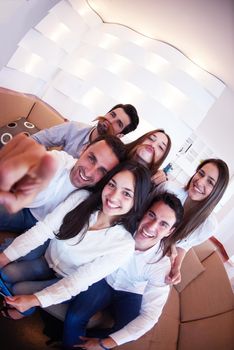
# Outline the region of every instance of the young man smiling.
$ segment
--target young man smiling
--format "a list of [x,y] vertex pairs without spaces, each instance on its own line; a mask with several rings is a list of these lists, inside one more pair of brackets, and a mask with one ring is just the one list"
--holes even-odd
[[[67,196],[78,188],[91,187],[95,185],[109,171],[125,158],[125,146],[118,138],[114,136],[107,135],[102,138],[98,138],[86,147],[79,159],[75,159],[64,151],[55,151],[47,152],[57,161],[58,167],[49,184],[46,188],[37,195],[27,207],[14,214],[9,214],[4,207],[0,207],[0,231],[12,231],[17,233],[21,233],[35,225],[37,221],[41,220],[66,198]],[[2,196],[1,202],[5,207],[9,207],[8,201],[17,201],[17,196],[12,198],[12,192],[6,193]],[[15,168],[20,167],[20,163],[16,163]]]
[[62,146],[63,150],[78,159],[84,146],[95,140],[97,137],[109,134],[114,135],[120,138],[126,134],[136,129],[139,123],[139,119],[136,108],[130,104],[118,104],[112,108],[109,112],[102,117],[95,118],[98,122],[97,126],[93,127],[87,124],[76,122],[74,121],[68,122],[40,131],[32,136],[33,139],[47,147]]
[[[179,235],[176,229],[182,220],[183,214],[183,208],[178,198],[171,194],[167,193],[163,193],[152,199],[145,214],[140,222],[137,230],[134,236],[135,242],[135,252],[132,258],[129,259],[127,263],[101,281],[94,284],[86,291],[77,296],[70,304],[66,315],[64,329],[64,345],[65,349],[71,349],[75,345],[83,349],[95,350],[110,349],[114,347],[136,339],[140,337],[154,326],[161,314],[169,293],[170,288],[165,282],[165,278],[171,266],[170,259],[167,255],[170,248],[170,235]],[[98,311],[108,307],[109,306],[114,319],[114,326],[109,329],[105,329],[91,330],[89,334],[92,338],[84,337],[86,331],[85,327],[90,317]]]

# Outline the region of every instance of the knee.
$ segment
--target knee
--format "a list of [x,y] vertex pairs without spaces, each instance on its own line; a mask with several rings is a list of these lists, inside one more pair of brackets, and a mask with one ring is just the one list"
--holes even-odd
[[86,310],[83,310],[69,309],[66,315],[66,319],[65,323],[69,325],[69,327],[79,327],[79,325],[84,325],[88,322],[89,318],[89,317],[85,311]]
[[3,268],[1,272],[1,276],[3,280],[7,283],[13,283],[17,280],[17,276],[16,269],[15,269],[13,264],[9,264]]

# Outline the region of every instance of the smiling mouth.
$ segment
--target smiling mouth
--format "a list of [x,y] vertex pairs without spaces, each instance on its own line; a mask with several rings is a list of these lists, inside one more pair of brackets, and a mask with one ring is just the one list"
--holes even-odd
[[155,235],[148,233],[149,232],[144,229],[144,228],[142,229],[141,230],[141,235],[146,238],[155,238]]
[[81,168],[79,171],[79,175],[81,179],[85,182],[90,182],[90,177],[86,177],[83,170]]
[[106,202],[106,206],[110,208],[111,209],[119,209],[120,207],[120,206],[113,203],[107,199]]
[[196,184],[193,184],[193,188],[195,191],[196,192],[200,194],[204,194],[204,190],[203,192]]

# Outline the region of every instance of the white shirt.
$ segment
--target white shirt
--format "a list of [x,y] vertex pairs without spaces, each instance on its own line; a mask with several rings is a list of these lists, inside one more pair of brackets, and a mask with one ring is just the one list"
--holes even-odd
[[[217,220],[214,214],[212,212],[203,223],[195,230],[176,244],[176,246],[181,248],[187,251],[192,247],[200,244],[207,240],[210,237],[216,232],[217,228]],[[162,189],[175,194],[180,200],[183,206],[188,196],[188,193],[183,188],[179,188],[175,186],[172,182],[168,182],[163,185],[164,186],[158,187],[161,193]]]
[[106,280],[109,285],[116,290],[126,291],[143,295],[141,308],[139,316],[118,331],[109,335],[119,345],[134,340],[140,337],[153,327],[158,320],[161,314],[169,294],[170,288],[165,282],[165,276],[169,273],[171,266],[170,259],[166,256],[158,261],[162,254],[162,251],[159,247],[159,242],[158,244],[144,252],[140,251],[135,251],[133,256],[123,265],[116,271],[106,277]]
[[28,207],[35,218],[39,221],[43,220],[47,214],[51,212],[63,201],[75,190],[78,189],[70,182],[70,172],[77,160],[72,157],[65,152],[54,150],[50,152],[57,161],[58,165],[58,169],[47,187],[42,191],[38,194]]
[[[130,233],[120,224],[110,228],[94,231],[87,231],[82,241],[76,245],[81,233],[71,239],[65,240],[57,240],[54,235],[58,232],[63,220],[64,216],[81,202],[88,196],[89,192],[84,190],[78,190],[72,194],[41,222],[39,222],[33,227],[25,233],[17,237],[9,247],[4,250],[5,255],[12,261],[26,254],[43,243],[49,238],[51,242],[45,253],[45,257],[50,267],[63,278],[56,283],[35,294],[39,300],[43,308],[51,305],[60,303],[78,294],[82,291],[87,290],[89,286],[105,277],[127,261],[134,251],[134,240]],[[96,222],[97,216],[97,212],[91,216],[90,225],[92,225]]]

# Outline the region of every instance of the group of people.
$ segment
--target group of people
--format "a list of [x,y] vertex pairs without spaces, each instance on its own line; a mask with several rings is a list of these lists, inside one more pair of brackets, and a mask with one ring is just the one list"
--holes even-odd
[[[153,130],[126,145],[120,139],[123,135],[135,130],[139,122],[139,118],[135,106],[119,104],[102,117],[96,118],[98,124],[93,127],[76,122],[68,122],[39,132],[31,138],[19,134],[0,151],[0,231],[13,231],[19,235],[9,244],[2,245],[0,260],[2,290],[7,287],[13,295],[5,297],[1,311],[3,316],[18,319],[32,314],[37,306],[46,307],[55,304],[68,303],[63,332],[63,349],[79,348],[92,350],[110,349],[140,337],[158,321],[169,294],[171,284],[179,283],[181,279],[180,270],[186,252],[193,246],[201,243],[213,235],[217,224],[212,211],[223,195],[229,180],[229,172],[226,163],[219,159],[208,159],[199,164],[195,173],[183,188],[177,188],[167,179],[167,175],[160,168],[171,148],[171,139],[162,128]],[[89,319],[97,312],[108,307],[113,318],[113,325],[107,329],[86,329]],[[61,146],[62,150],[47,151],[42,145],[48,147]]]

